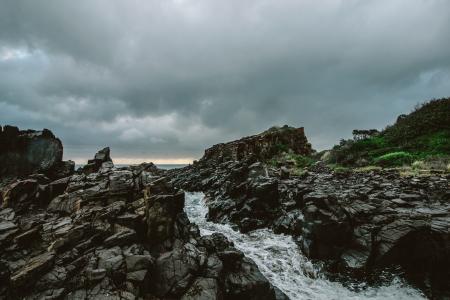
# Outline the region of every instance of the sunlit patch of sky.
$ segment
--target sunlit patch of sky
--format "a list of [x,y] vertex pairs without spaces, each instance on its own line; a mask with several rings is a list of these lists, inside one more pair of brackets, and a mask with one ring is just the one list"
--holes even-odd
[[6,61],[11,60],[18,60],[26,58],[30,56],[31,55],[28,50],[21,48],[15,48],[1,47],[0,50],[0,60]]

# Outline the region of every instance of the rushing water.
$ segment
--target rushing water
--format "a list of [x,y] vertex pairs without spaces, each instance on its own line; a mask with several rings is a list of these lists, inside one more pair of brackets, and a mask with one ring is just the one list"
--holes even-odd
[[361,291],[357,292],[348,289],[341,284],[317,276],[315,269],[309,260],[300,253],[296,244],[290,236],[275,234],[271,231],[266,229],[257,230],[245,235],[234,230],[228,225],[219,224],[207,221],[205,217],[208,210],[204,202],[204,195],[200,193],[186,193],[186,201],[185,210],[190,220],[198,225],[203,236],[217,232],[223,234],[234,243],[236,248],[242,251],[245,255],[253,260],[267,279],[292,299],[396,299],[425,299],[421,293],[397,280],[386,286],[365,288]]

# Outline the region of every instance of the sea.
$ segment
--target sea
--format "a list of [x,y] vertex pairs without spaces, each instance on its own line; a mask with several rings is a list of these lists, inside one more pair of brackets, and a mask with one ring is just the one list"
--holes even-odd
[[[169,170],[170,169],[182,168],[188,165],[189,164],[155,164],[158,168],[163,169]],[[114,164],[116,168],[117,167],[124,167],[131,166],[128,164]],[[75,166],[75,170],[77,170],[79,168],[84,166],[84,164],[76,164]]]

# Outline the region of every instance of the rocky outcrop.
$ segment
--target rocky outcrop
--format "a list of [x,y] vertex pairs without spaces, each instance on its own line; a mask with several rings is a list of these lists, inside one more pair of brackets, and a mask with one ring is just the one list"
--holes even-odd
[[219,162],[231,160],[238,161],[247,159],[251,157],[260,160],[268,158],[285,151],[291,151],[296,154],[305,155],[311,154],[312,150],[311,146],[308,142],[304,132],[304,128],[294,128],[286,125],[280,128],[274,127],[260,134],[247,137],[234,141],[226,143],[218,144],[206,150],[202,160],[213,160]]
[[174,192],[163,176],[163,178],[147,187],[145,191],[145,199],[146,207],[145,211],[146,215],[147,235],[149,239],[149,243],[155,244],[159,244],[170,239],[174,235],[176,228],[176,222],[178,215],[183,213],[184,205],[184,193],[180,191],[178,192]]
[[59,178],[71,175],[74,170],[74,163],[69,161],[67,162],[62,161],[63,155],[63,147],[61,141],[53,135],[51,131],[45,128],[41,131],[27,130],[20,130],[16,127],[6,125],[2,128],[0,125],[0,166],[0,178],[7,177],[15,177],[37,173],[43,173],[52,178]]
[[87,164],[82,167],[80,171],[85,174],[87,175],[98,172],[103,165],[105,163],[104,167],[108,168],[109,167],[113,167],[113,163],[111,158],[110,155],[110,149],[111,148],[107,147],[106,148],[99,150],[95,155],[93,159],[89,160]]
[[259,271],[255,264],[240,252],[222,235],[200,236],[198,226],[190,223],[184,211],[184,193],[173,186],[162,171],[151,164],[122,168],[114,168],[106,151],[102,151],[92,162],[98,170],[75,174],[58,180],[53,180],[41,174],[34,174],[11,183],[2,190],[3,200],[0,212],[0,299],[256,299],[276,299],[275,290]]
[[380,171],[335,173],[319,163],[313,166],[303,175],[286,177],[281,170],[250,159],[238,161],[231,160],[220,163],[204,160],[183,169],[170,171],[174,185],[188,190],[205,192],[209,210],[208,217],[210,221],[233,224],[243,232],[268,227],[279,233],[290,234],[297,240],[300,248],[308,257],[325,262],[329,272],[336,272],[363,280],[371,278],[386,268],[399,267],[405,278],[432,297],[444,298],[450,294],[446,280],[450,274],[450,212],[449,175],[438,175],[417,177],[400,175],[397,171],[384,170]]
[[198,227],[190,222],[184,211],[184,190],[205,192],[211,221],[232,224],[243,232],[268,227],[279,233],[292,235],[303,252],[312,259],[323,262],[326,272],[363,280],[377,278],[380,270],[397,270],[432,298],[444,298],[450,295],[448,284],[450,265],[450,199],[448,175],[436,175],[425,177],[403,176],[392,170],[336,173],[321,164],[314,165],[301,175],[291,174],[282,168],[265,165],[274,146],[290,144],[289,149],[298,153],[309,153],[307,144],[293,142],[300,131],[284,127],[285,141],[278,130],[211,148],[200,161],[183,169],[163,171],[151,163],[115,169],[107,148],[102,150],[79,172],[56,179],[48,173],[21,175],[19,179],[0,185],[0,299],[92,299],[97,298],[130,299],[286,299],[285,295],[274,288],[260,272],[254,262],[248,259],[221,234],[201,236]]

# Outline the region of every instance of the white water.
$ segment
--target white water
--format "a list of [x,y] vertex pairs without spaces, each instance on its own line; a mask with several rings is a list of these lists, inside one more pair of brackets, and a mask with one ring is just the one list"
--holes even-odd
[[271,231],[266,229],[257,230],[248,234],[242,234],[234,230],[228,225],[218,224],[207,221],[205,217],[208,210],[204,202],[204,195],[200,193],[186,193],[186,201],[185,210],[190,220],[198,225],[202,235],[208,235],[216,232],[224,234],[228,239],[234,242],[236,248],[240,250],[257,264],[260,270],[269,281],[292,299],[372,299],[376,300],[387,299],[397,300],[404,299],[424,299],[423,295],[418,291],[404,284],[400,280],[396,280],[389,285],[375,288],[370,287],[359,292],[351,291],[339,283],[327,280],[317,275],[312,264],[302,255],[294,241],[290,236],[275,234]]

